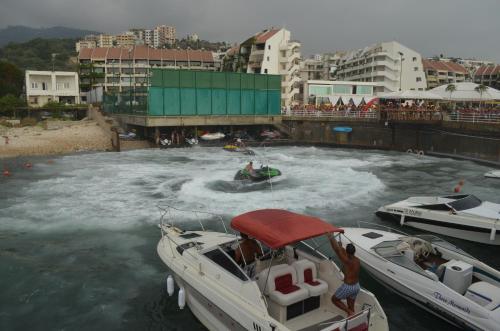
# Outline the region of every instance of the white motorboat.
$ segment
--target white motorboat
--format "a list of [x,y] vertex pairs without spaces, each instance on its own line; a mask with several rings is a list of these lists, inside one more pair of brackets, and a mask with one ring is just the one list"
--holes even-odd
[[500,330],[500,272],[492,268],[451,244],[433,235],[411,236],[397,233],[366,228],[344,228],[343,242],[352,242],[356,248],[356,255],[361,261],[362,265],[373,277],[391,290],[399,294],[403,297],[456,326],[467,329],[482,330]]
[[[349,317],[332,303],[331,296],[342,283],[343,275],[335,263],[309,244],[308,239],[341,230],[317,218],[275,209],[266,209],[246,213],[234,218],[231,223],[232,228],[257,240],[264,254],[251,263],[237,264],[233,257],[239,246],[239,238],[235,234],[207,231],[203,230],[199,231],[184,231],[171,224],[160,223],[162,237],[157,248],[160,257],[170,270],[179,288],[179,303],[181,307],[185,302],[197,318],[210,330],[256,330],[260,331],[297,330],[319,330],[323,331],[338,330],[388,330],[387,317],[373,294],[362,289],[356,300],[356,314]],[[215,215],[207,215],[213,222]],[[170,208],[168,214],[177,211]]]
[[496,178],[500,179],[500,170],[493,170],[488,172],[483,176],[490,178]]
[[411,197],[405,200],[384,206],[379,208],[376,214],[377,216],[397,221],[401,226],[406,225],[420,229],[466,240],[488,244],[496,245],[500,245],[500,237],[495,234],[500,228],[500,204],[482,201],[473,195],[452,195],[448,196],[443,196]]
[[207,141],[217,140],[221,139],[225,137],[225,134],[220,132],[215,132],[217,133],[207,133],[200,136],[200,139]]

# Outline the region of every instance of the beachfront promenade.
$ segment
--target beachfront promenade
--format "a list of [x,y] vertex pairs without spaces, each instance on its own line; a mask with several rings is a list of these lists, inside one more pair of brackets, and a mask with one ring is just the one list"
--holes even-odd
[[416,122],[432,124],[442,122],[458,122],[482,124],[496,124],[500,125],[500,111],[485,111],[481,112],[467,111],[454,111],[452,112],[429,110],[385,109],[380,111],[338,111],[308,110],[305,109],[301,110],[287,110],[282,112],[283,120],[293,120],[316,119],[336,121],[346,121],[344,120],[375,122],[380,121],[405,122]]

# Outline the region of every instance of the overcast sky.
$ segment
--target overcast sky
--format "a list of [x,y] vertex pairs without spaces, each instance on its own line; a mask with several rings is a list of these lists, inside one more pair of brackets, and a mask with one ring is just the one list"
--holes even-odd
[[473,57],[500,62],[500,0],[494,0],[245,0],[0,0],[0,26],[15,25],[25,25],[37,27],[48,27],[58,25],[114,33],[118,33],[132,27],[152,27],[159,24],[174,25],[177,29],[178,38],[194,32],[206,40],[238,42],[267,27],[285,27],[291,31],[293,39],[302,41],[302,53],[306,55],[328,51],[361,48],[380,41],[396,40],[426,56],[444,54],[448,56]]

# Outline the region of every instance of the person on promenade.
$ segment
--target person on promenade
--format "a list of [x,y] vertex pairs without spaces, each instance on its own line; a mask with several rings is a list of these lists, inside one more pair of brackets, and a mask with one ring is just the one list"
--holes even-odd
[[[346,245],[345,250],[341,244],[336,241],[332,233],[328,234],[328,238],[334,251],[343,264],[344,282],[337,290],[331,299],[334,304],[345,312],[350,316],[354,315],[355,311],[355,300],[360,290],[359,279],[360,265],[360,261],[355,255],[355,249],[354,245],[350,243]],[[342,301],[346,299],[347,305]]]

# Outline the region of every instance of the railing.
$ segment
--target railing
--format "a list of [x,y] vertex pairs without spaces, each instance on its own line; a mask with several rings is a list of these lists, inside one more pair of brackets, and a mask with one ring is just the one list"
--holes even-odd
[[487,123],[500,124],[500,113],[478,113],[472,112],[474,113],[466,112],[463,113],[459,112],[452,112],[443,116],[443,121],[457,122],[480,123]]
[[308,117],[329,118],[353,118],[374,119],[378,118],[377,112],[363,111],[332,111],[310,110],[303,110],[286,110],[282,112],[283,116]]

